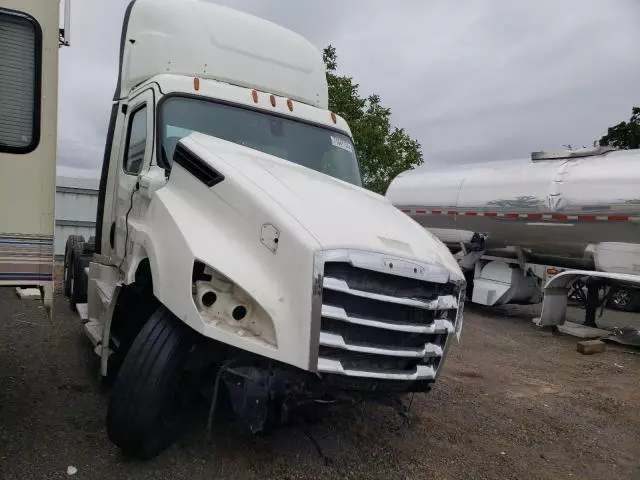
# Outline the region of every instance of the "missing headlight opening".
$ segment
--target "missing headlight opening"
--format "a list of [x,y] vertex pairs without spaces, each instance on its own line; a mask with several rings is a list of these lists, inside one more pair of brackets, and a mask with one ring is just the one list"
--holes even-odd
[[232,312],[232,317],[237,321],[239,321],[243,319],[247,314],[247,308],[241,305],[239,305],[234,308]]
[[211,307],[217,300],[217,295],[212,291],[208,291],[203,294],[201,299],[202,303],[205,307]]
[[253,337],[273,346],[277,345],[274,326],[271,318],[255,299],[228,277],[203,263],[196,260],[193,270],[193,300],[203,323],[227,332],[244,337]]

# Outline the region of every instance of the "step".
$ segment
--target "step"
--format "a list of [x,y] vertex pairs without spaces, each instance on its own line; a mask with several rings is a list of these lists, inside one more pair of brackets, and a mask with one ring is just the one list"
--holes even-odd
[[94,319],[90,319],[86,324],[85,322],[84,328],[85,332],[93,344],[95,347],[102,342],[103,328],[99,321]]
[[604,338],[608,337],[611,333],[610,331],[583,325],[568,321],[563,324],[558,326],[558,330],[563,333],[583,339],[593,339]]
[[115,289],[115,285],[99,280],[95,280],[95,284],[97,293],[100,298],[101,302],[105,308],[109,305],[113,296]]
[[88,311],[88,304],[86,303],[80,303],[76,304],[76,310],[78,313],[82,321],[85,322],[89,320]]

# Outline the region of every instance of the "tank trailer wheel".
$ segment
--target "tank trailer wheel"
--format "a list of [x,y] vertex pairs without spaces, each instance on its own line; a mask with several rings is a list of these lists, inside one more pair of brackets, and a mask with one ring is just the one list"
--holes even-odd
[[614,287],[610,293],[609,296],[608,306],[616,310],[628,312],[632,312],[639,308],[640,308],[640,290],[630,288],[618,287]]

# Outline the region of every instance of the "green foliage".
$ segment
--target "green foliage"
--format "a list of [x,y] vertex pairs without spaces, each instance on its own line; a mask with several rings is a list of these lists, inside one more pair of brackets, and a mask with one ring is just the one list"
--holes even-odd
[[608,132],[599,141],[600,145],[605,146],[609,145],[613,147],[624,149],[635,149],[640,148],[640,107],[632,107],[632,116],[628,122],[622,122],[612,127],[608,128]]
[[354,139],[360,163],[364,187],[384,195],[391,180],[400,173],[423,163],[423,158],[419,142],[408,135],[403,129],[391,126],[391,110],[382,106],[380,97],[374,94],[366,98],[361,98],[358,91],[359,85],[354,83],[352,78],[337,74],[337,56],[335,48],[330,45],[324,49],[324,59],[326,66],[329,91],[329,109],[341,116],[349,123]]

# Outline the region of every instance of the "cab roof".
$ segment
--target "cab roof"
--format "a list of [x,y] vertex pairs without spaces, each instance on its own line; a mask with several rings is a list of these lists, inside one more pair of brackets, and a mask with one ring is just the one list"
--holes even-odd
[[127,10],[122,31],[120,76],[115,97],[124,98],[137,85],[156,75],[166,73],[214,79],[219,81],[272,93],[323,109],[328,109],[328,95],[324,63],[320,51],[302,36],[266,20],[225,7],[201,0],[133,0]]

